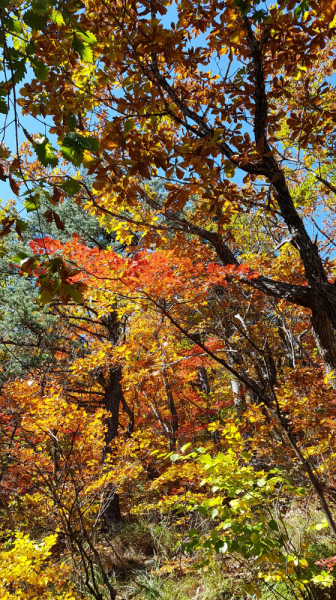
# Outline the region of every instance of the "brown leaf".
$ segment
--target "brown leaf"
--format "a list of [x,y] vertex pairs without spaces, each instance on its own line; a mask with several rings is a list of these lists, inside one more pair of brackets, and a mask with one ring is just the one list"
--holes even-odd
[[36,260],[36,256],[33,256],[29,258],[22,262],[21,267],[21,272],[31,274],[34,268]]
[[55,185],[53,188],[53,194],[51,200],[52,204],[54,204],[54,205],[58,204],[63,195],[61,191]]
[[5,173],[3,165],[0,162],[0,180],[5,182],[7,179],[7,175]]
[[20,187],[17,181],[10,175],[9,176],[9,182],[11,189],[12,190],[14,194],[19,195]]
[[19,237],[22,239],[22,231],[18,224],[16,222],[15,230]]
[[29,133],[23,126],[22,129],[26,138],[27,138],[33,145],[35,142],[33,138]]
[[63,222],[61,220],[59,216],[56,212],[52,211],[53,213],[54,220],[57,228],[62,231],[66,230],[65,229],[65,226]]
[[50,223],[54,220],[56,226],[59,230],[63,231],[65,230],[65,226],[63,222],[61,220],[58,214],[54,211],[50,209],[45,212],[43,216],[44,216],[47,222]]
[[19,170],[20,164],[20,163],[17,157],[15,157],[12,162],[9,168],[10,173],[11,172],[15,172]]
[[4,218],[1,223],[2,224],[2,228],[0,231],[0,237],[3,237],[9,234],[12,226],[15,221],[15,219],[13,219],[7,216],[7,217]]
[[47,210],[43,215],[45,218],[47,222],[47,223],[51,223],[53,220],[53,212],[50,208],[50,210]]

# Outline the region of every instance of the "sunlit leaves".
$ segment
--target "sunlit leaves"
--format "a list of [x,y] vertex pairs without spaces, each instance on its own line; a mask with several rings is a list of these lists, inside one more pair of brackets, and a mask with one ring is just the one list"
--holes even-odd
[[83,61],[91,63],[93,62],[93,49],[89,46],[96,44],[97,41],[95,35],[90,32],[77,31],[73,36],[73,40],[72,47],[78,54]]
[[56,10],[53,10],[50,17],[53,23],[54,23],[57,25],[64,25],[65,23],[62,13]]
[[71,131],[65,137],[63,141],[61,146],[61,150],[63,157],[70,161],[76,166],[78,166],[82,163],[84,150],[87,150],[95,152],[99,152],[99,142],[96,137],[90,136],[86,137],[78,133]]
[[41,81],[45,81],[48,79],[49,71],[48,67],[47,66],[44,62],[37,59],[32,58],[31,61],[30,60],[35,75],[37,79]]
[[35,194],[28,197],[28,198],[24,200],[24,206],[27,212],[27,213],[35,211],[40,207],[40,198],[39,194]]
[[55,153],[54,149],[51,145],[47,137],[42,136],[36,140],[34,144],[34,149],[36,153],[39,160],[43,166],[48,167],[46,166],[56,167],[58,163],[58,159]]
[[75,195],[80,191],[81,187],[80,183],[75,179],[71,178],[68,178],[61,186],[64,191],[71,196]]
[[93,62],[93,52],[89,45],[84,43],[77,35],[74,35],[73,40],[73,48],[84,62]]
[[15,596],[19,598],[38,597],[49,598],[49,592],[52,593],[52,587],[56,584],[58,588],[57,598],[60,600],[76,600],[72,593],[68,593],[66,590],[62,591],[64,584],[64,577],[67,573],[67,569],[64,564],[57,567],[50,562],[51,550],[57,539],[57,533],[47,536],[39,542],[20,532],[20,531],[13,532],[14,538],[11,544],[7,543],[7,547],[2,546],[0,549],[0,576],[1,580],[0,587],[1,596],[3,600],[9,600]]
[[[26,478],[39,481],[39,495],[22,493],[29,517],[45,526],[48,516],[59,515],[54,505],[61,469],[71,472],[72,482],[85,480],[78,497],[68,481],[62,487],[66,501],[90,502],[89,525],[94,527],[107,471],[120,488],[132,479],[132,493],[123,496],[127,510],[167,512],[187,532],[190,513],[198,516],[182,549],[210,553],[237,553],[271,582],[286,580],[279,540],[281,526],[273,509],[280,487],[290,507],[299,493],[274,466],[295,477],[303,478],[287,434],[291,432],[321,478],[321,490],[334,476],[336,459],[333,438],[335,424],[333,379],[323,381],[322,366],[311,331],[309,302],[293,302],[291,294],[298,290],[306,297],[311,292],[302,261],[319,251],[327,275],[315,298],[328,289],[328,303],[333,301],[332,283],[336,272],[333,245],[334,216],[324,234],[320,221],[308,227],[301,258],[293,236],[315,217],[319,204],[333,203],[335,101],[332,80],[334,6],[330,3],[286,2],[273,6],[257,1],[237,0],[220,5],[177,2],[174,24],[166,23],[164,2],[154,6],[155,16],[145,7],[70,2],[63,6],[37,0],[27,9],[17,8],[18,22],[7,20],[8,51],[4,56],[7,80],[1,84],[3,109],[13,101],[13,83],[22,80],[30,60],[34,76],[23,86],[18,102],[24,113],[45,120],[46,135],[38,137],[32,129],[18,159],[2,154],[1,177],[23,201],[25,210],[53,232],[46,237],[38,222],[30,247],[14,252],[9,275],[19,273],[37,287],[37,314],[56,313],[62,337],[46,367],[38,351],[42,333],[31,351],[40,388],[30,395],[25,381],[9,383],[2,401],[10,397],[9,415],[15,414],[20,431],[11,451]],[[125,403],[117,416],[120,438],[114,440],[110,470],[101,468],[103,440],[102,415],[95,410],[104,397],[113,368],[120,371]],[[85,243],[67,236],[67,223],[57,213],[67,195],[97,218],[105,230]],[[11,214],[3,218],[1,238],[24,230],[25,224]],[[307,566],[288,557],[289,570]],[[47,501],[45,480],[55,485]],[[281,210],[282,193],[292,210]],[[109,329],[113,313],[119,332]],[[258,583],[245,588],[258,595]],[[20,485],[23,473],[12,467]],[[254,462],[266,461],[265,473]],[[294,226],[288,224],[289,214],[295,214]],[[133,417],[133,438],[127,427]],[[323,177],[330,184],[322,192]]]

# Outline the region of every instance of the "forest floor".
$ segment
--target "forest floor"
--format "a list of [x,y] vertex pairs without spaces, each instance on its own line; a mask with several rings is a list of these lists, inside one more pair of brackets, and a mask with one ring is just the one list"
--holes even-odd
[[[192,555],[182,554],[180,545],[181,535],[170,523],[138,520],[130,523],[125,523],[111,535],[110,546],[106,548],[105,556],[109,564],[110,574],[114,577],[118,600],[248,600],[271,600],[275,599],[288,600],[296,599],[296,594],[289,586],[288,590],[282,583],[265,586],[260,596],[247,594],[243,587],[257,576],[256,565],[251,564],[250,569],[247,561],[241,562],[235,557],[224,554],[212,556],[208,564],[204,564],[206,558],[200,551]],[[302,545],[308,544],[308,551],[312,561],[322,560],[335,555],[335,545],[327,530],[315,526],[321,519],[321,513],[314,509],[310,510],[308,521],[301,508],[297,506],[287,511],[287,523],[290,528],[290,535],[294,544],[300,535]],[[336,600],[336,590],[321,588],[316,592],[316,600]]]

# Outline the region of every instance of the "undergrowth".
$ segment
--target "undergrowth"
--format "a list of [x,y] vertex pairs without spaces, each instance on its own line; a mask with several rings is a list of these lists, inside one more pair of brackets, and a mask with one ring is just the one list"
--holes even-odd
[[[149,519],[124,523],[111,537],[111,546],[115,551],[106,550],[106,559],[109,563],[111,581],[118,591],[118,600],[222,600],[336,600],[336,590],[334,586],[330,588],[312,585],[304,587],[301,592],[293,586],[289,577],[286,584],[282,581],[272,581],[263,585],[258,592],[248,593],[244,587],[252,581],[258,579],[258,570],[255,565],[241,562],[235,555],[213,555],[206,565],[202,551],[186,554],[182,553],[179,543],[180,536],[172,522],[163,518],[160,522],[153,522]],[[286,516],[286,526],[293,545],[299,543],[306,548],[305,555],[309,557],[310,565],[335,555],[335,545],[326,528],[319,523],[323,520],[320,512],[312,508],[308,520],[300,505],[289,507]]]

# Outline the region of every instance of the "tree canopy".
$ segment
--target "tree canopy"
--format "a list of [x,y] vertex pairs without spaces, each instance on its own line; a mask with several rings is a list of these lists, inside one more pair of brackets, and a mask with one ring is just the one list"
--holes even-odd
[[[15,199],[1,205],[0,260],[0,432],[1,590],[3,598],[85,598],[90,599],[191,597],[232,598],[327,600],[335,595],[336,480],[336,267],[335,242],[336,146],[336,1],[256,0],[31,0],[0,0],[1,38],[0,112],[3,120],[0,148],[0,180],[9,183]],[[207,587],[206,573],[212,573],[216,591]],[[148,544],[154,558],[146,559]]]

